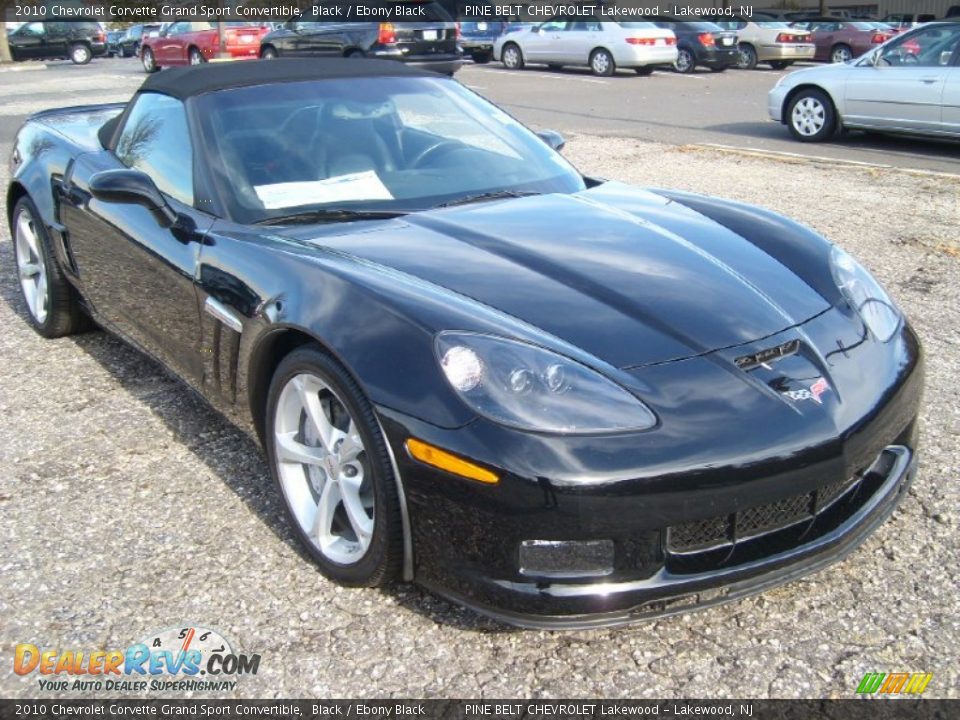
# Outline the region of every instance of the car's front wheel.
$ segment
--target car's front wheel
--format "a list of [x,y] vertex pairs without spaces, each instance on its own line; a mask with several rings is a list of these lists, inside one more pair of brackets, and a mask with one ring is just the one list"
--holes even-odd
[[678,52],[678,57],[674,64],[674,68],[677,72],[686,74],[695,72],[696,62],[693,52],[686,48],[681,48]]
[[277,50],[271,46],[265,46],[261,51],[260,55],[261,59],[269,60],[276,59],[278,56]]
[[161,68],[156,63],[154,54],[150,47],[142,49],[141,57],[143,68],[146,73],[153,73]]
[[39,334],[48,338],[62,337],[78,331],[83,327],[84,319],[75,291],[63,275],[55,259],[50,241],[36,208],[30,199],[24,195],[15,205],[13,217],[13,227],[14,251],[21,294],[26,304],[30,323]]
[[509,43],[503,48],[502,55],[502,63],[507,69],[514,70],[521,70],[524,66],[524,61],[523,54],[519,46],[514,43]]
[[616,69],[616,65],[613,56],[608,50],[600,48],[593,51],[590,58],[590,66],[594,75],[601,76],[612,76]]
[[403,541],[397,490],[384,438],[369,403],[354,380],[339,363],[316,346],[304,346],[285,357],[275,372],[268,395],[266,431],[267,451],[272,470],[294,530],[327,577],[350,586],[379,586],[397,578],[402,561]]
[[92,58],[92,53],[89,47],[83,43],[76,43],[70,47],[69,51],[70,59],[74,64],[83,65],[88,64]]
[[189,53],[188,59],[190,65],[199,65],[204,63],[205,59],[199,49],[195,47],[191,47]]
[[821,142],[827,140],[834,135],[837,127],[837,118],[835,109],[831,100],[827,94],[820,90],[812,88],[808,88],[801,91],[791,99],[787,111],[787,120],[790,131],[795,138],[803,142]]

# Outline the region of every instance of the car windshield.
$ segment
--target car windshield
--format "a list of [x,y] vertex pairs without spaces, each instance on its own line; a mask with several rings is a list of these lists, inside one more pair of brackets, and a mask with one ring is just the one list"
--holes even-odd
[[642,30],[655,29],[658,27],[652,22],[619,22],[618,24],[625,29],[640,29]]
[[488,193],[569,193],[584,189],[584,181],[576,170],[537,136],[507,114],[452,80],[426,77],[385,77],[284,83],[218,91],[194,97],[217,184],[233,218],[241,222],[258,222],[297,213],[332,209],[404,211],[421,210]]

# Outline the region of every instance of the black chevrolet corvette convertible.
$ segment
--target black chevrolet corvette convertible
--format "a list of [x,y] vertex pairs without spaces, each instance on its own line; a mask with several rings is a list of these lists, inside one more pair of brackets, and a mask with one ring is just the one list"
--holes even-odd
[[38,113],[18,131],[6,203],[27,317],[41,335],[54,338],[79,331],[90,318],[160,361],[261,442],[295,532],[327,577],[354,587],[410,579],[491,616],[520,625],[574,627],[618,623],[742,597],[818,569],[851,551],[892,512],[913,477],[923,372],[918,338],[883,288],[847,253],[798,223],[756,207],[681,192],[643,189],[581,175],[561,157],[556,133],[537,135],[452,79],[381,60],[282,60],[175,69],[150,77],[127,105],[84,106]]

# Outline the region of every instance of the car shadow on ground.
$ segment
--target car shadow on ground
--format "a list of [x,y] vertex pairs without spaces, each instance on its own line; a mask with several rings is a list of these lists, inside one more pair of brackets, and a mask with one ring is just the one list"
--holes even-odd
[[[292,548],[303,561],[315,569],[315,564],[291,531],[260,446],[248,435],[231,423],[196,392],[151,358],[104,330],[95,328],[68,338],[48,342],[70,342],[93,359],[109,373],[133,401],[145,405],[171,432],[179,444],[188,449],[249,507],[277,538]],[[419,614],[437,624],[469,631],[489,633],[512,632],[516,630],[439,597],[411,583],[395,583],[379,590],[403,608]],[[12,243],[4,239],[0,241],[0,298],[22,322],[27,323],[27,313],[13,269],[15,265]]]

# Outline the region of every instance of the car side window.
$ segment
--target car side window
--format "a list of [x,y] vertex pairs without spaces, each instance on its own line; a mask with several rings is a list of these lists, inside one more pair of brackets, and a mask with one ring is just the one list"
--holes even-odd
[[544,23],[540,26],[540,30],[544,32],[555,32],[564,31],[570,23],[558,21],[549,21]]
[[184,105],[177,99],[157,93],[144,93],[139,96],[126,120],[116,147],[116,155],[124,165],[144,172],[150,176],[161,191],[188,205],[193,205],[193,155]]
[[950,65],[960,48],[960,27],[952,26],[934,26],[900,37],[884,47],[882,59],[884,65],[899,66],[940,67]]
[[26,35],[41,36],[45,35],[45,27],[43,22],[34,22],[33,23],[29,23],[23,26],[20,32]]

